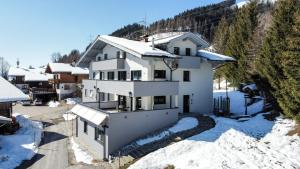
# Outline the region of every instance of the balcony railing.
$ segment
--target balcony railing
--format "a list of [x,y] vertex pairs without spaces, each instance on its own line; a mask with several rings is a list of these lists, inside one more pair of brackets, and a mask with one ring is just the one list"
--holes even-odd
[[84,89],[92,90],[93,89],[98,90],[98,92],[101,92],[115,94],[119,95],[136,97],[145,96],[155,96],[166,95],[164,96],[171,95],[177,95],[178,93],[179,82],[177,81],[119,81],[99,80],[83,80]]
[[100,61],[92,62],[92,70],[96,71],[105,70],[110,70],[123,69],[125,68],[125,64],[124,63],[125,59],[120,58],[116,58],[114,59],[104,60]]

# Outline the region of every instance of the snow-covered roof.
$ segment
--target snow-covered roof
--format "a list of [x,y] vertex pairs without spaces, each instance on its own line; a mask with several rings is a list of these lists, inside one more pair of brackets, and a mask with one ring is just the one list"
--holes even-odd
[[42,71],[39,67],[38,69],[33,68],[29,69],[18,67],[10,67],[9,72],[8,70],[8,75],[9,77],[18,76],[25,76],[24,81],[48,81],[49,78],[48,77],[46,74],[42,73]]
[[0,77],[0,102],[9,102],[25,100],[29,100],[29,96],[24,94],[22,91],[10,83],[6,80],[4,78]]
[[204,47],[204,48],[209,46],[209,44],[200,34],[191,32],[169,32],[165,33],[160,33],[149,36],[148,39],[149,40],[148,45],[152,45],[152,40],[154,37],[154,44],[156,45],[169,43],[174,40],[181,38],[182,39],[189,38],[193,41],[199,46]]
[[104,42],[121,49],[125,51],[129,50],[132,51],[137,54],[143,56],[159,56],[176,57],[171,54],[167,52],[156,48],[152,48],[152,47],[148,45],[148,43],[141,41],[128,40],[128,39],[110,36],[106,35],[103,35],[98,37],[99,40],[104,41]]
[[201,57],[203,57],[211,61],[216,61],[231,62],[235,61],[235,59],[231,57],[216,53],[205,50],[198,50],[198,51],[197,55]]
[[72,65],[64,63],[49,63],[49,67],[50,67],[52,73],[61,73],[66,72],[64,73],[79,74],[89,74],[89,70],[87,68],[73,67]]
[[105,114],[91,108],[86,107],[79,104],[77,104],[71,109],[71,113],[72,112],[77,115],[97,125],[103,124],[108,117],[109,116]]

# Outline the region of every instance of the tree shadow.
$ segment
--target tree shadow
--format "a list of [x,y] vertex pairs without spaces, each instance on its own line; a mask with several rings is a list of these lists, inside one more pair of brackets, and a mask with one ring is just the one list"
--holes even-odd
[[42,146],[46,144],[60,140],[67,138],[67,136],[65,135],[60,134],[55,132],[45,131],[44,132],[44,136],[42,138],[42,142],[41,140],[40,146]]
[[213,142],[220,138],[223,134],[230,130],[235,130],[243,133],[248,136],[256,139],[260,139],[262,138],[269,133],[270,133],[275,123],[274,121],[270,121],[265,119],[264,114],[258,114],[257,116],[253,117],[247,121],[240,121],[232,119],[221,117],[213,117],[217,125],[213,128],[204,132],[194,136],[187,139],[188,140],[200,141]]
[[17,167],[14,169],[25,169],[30,167],[35,163],[44,157],[45,155],[37,153],[38,154],[35,154],[33,158],[29,160],[23,160],[21,164]]

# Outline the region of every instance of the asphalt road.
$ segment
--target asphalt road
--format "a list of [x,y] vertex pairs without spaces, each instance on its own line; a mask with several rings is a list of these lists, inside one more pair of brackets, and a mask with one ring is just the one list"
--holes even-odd
[[62,114],[72,107],[68,106],[63,106],[55,108],[50,108],[47,106],[25,106],[17,105],[13,108],[15,113],[19,113],[24,115],[28,115],[30,119],[39,121],[43,122],[44,126],[44,136],[40,145],[38,152],[31,160],[27,160],[22,163],[18,168],[19,169],[27,168],[32,169],[64,169],[69,166],[68,143],[68,138],[71,134],[71,130],[72,126],[71,122],[65,122],[63,118],[62,119]]

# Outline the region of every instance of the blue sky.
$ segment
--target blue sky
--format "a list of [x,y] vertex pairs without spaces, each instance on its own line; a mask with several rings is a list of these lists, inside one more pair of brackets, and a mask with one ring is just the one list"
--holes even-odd
[[53,0],[2,0],[0,7],[0,57],[4,57],[13,67],[16,63],[17,58],[19,58],[22,66],[26,66],[30,65],[37,66],[44,65],[50,62],[51,54],[58,51],[62,54],[68,53],[73,49],[78,49],[82,52],[90,41],[95,38],[98,34],[109,34],[113,31],[125,25],[140,21],[147,15],[147,22],[150,23],[159,19],[170,17],[185,10],[204,5],[219,2],[223,0],[152,0],[150,1],[142,0]]

